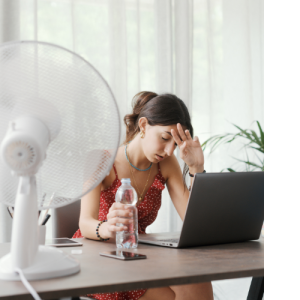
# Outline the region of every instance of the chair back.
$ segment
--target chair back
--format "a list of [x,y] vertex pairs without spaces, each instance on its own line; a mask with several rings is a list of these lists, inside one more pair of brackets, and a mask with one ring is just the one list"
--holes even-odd
[[81,202],[82,201],[78,200],[68,205],[61,207],[53,209],[52,210],[52,232],[53,238],[61,238],[63,237],[72,238],[72,237],[79,227],[80,206]]

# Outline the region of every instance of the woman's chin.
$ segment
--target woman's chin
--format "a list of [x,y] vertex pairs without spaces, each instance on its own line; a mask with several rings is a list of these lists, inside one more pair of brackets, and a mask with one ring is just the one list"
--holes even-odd
[[152,163],[158,163],[159,162],[156,158],[152,158],[148,160]]
[[147,159],[148,159],[150,163],[157,163],[160,161],[154,156],[150,156],[152,157],[147,157]]
[[164,158],[156,154],[155,157],[156,161],[159,162],[163,160]]

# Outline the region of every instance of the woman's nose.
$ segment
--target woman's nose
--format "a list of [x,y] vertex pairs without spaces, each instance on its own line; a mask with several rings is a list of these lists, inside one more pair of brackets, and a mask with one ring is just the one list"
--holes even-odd
[[172,143],[173,144],[169,143],[171,144],[166,145],[165,151],[169,157],[170,156],[173,154],[175,147],[176,146]]

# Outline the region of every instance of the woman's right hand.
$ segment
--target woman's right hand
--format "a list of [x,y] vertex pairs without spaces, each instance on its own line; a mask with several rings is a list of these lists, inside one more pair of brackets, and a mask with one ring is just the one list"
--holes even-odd
[[[108,232],[107,233],[110,238],[116,237],[115,236],[117,231],[125,231],[128,229],[128,225],[133,223],[133,215],[132,210],[129,209],[127,205],[120,203],[115,202],[111,207],[110,206],[109,212],[107,215],[107,223],[106,227]],[[123,226],[117,226],[117,222],[123,224]]]

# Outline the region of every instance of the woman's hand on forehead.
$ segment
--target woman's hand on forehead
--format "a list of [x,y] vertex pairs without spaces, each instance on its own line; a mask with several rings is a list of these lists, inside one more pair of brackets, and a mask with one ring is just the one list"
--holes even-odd
[[183,130],[183,129],[182,125],[178,123],[177,128],[178,132],[173,129],[171,129],[171,133],[173,138],[177,144],[180,150],[180,156],[185,162],[189,167],[196,167],[203,166],[204,164],[204,157],[203,153],[198,137],[195,136],[194,139],[192,137],[189,131],[190,130]]
[[188,130],[184,130],[181,124],[179,122],[177,125],[177,131],[173,129],[171,129],[171,133],[174,140],[178,146],[181,146],[183,144],[185,140],[192,139],[192,138]]

